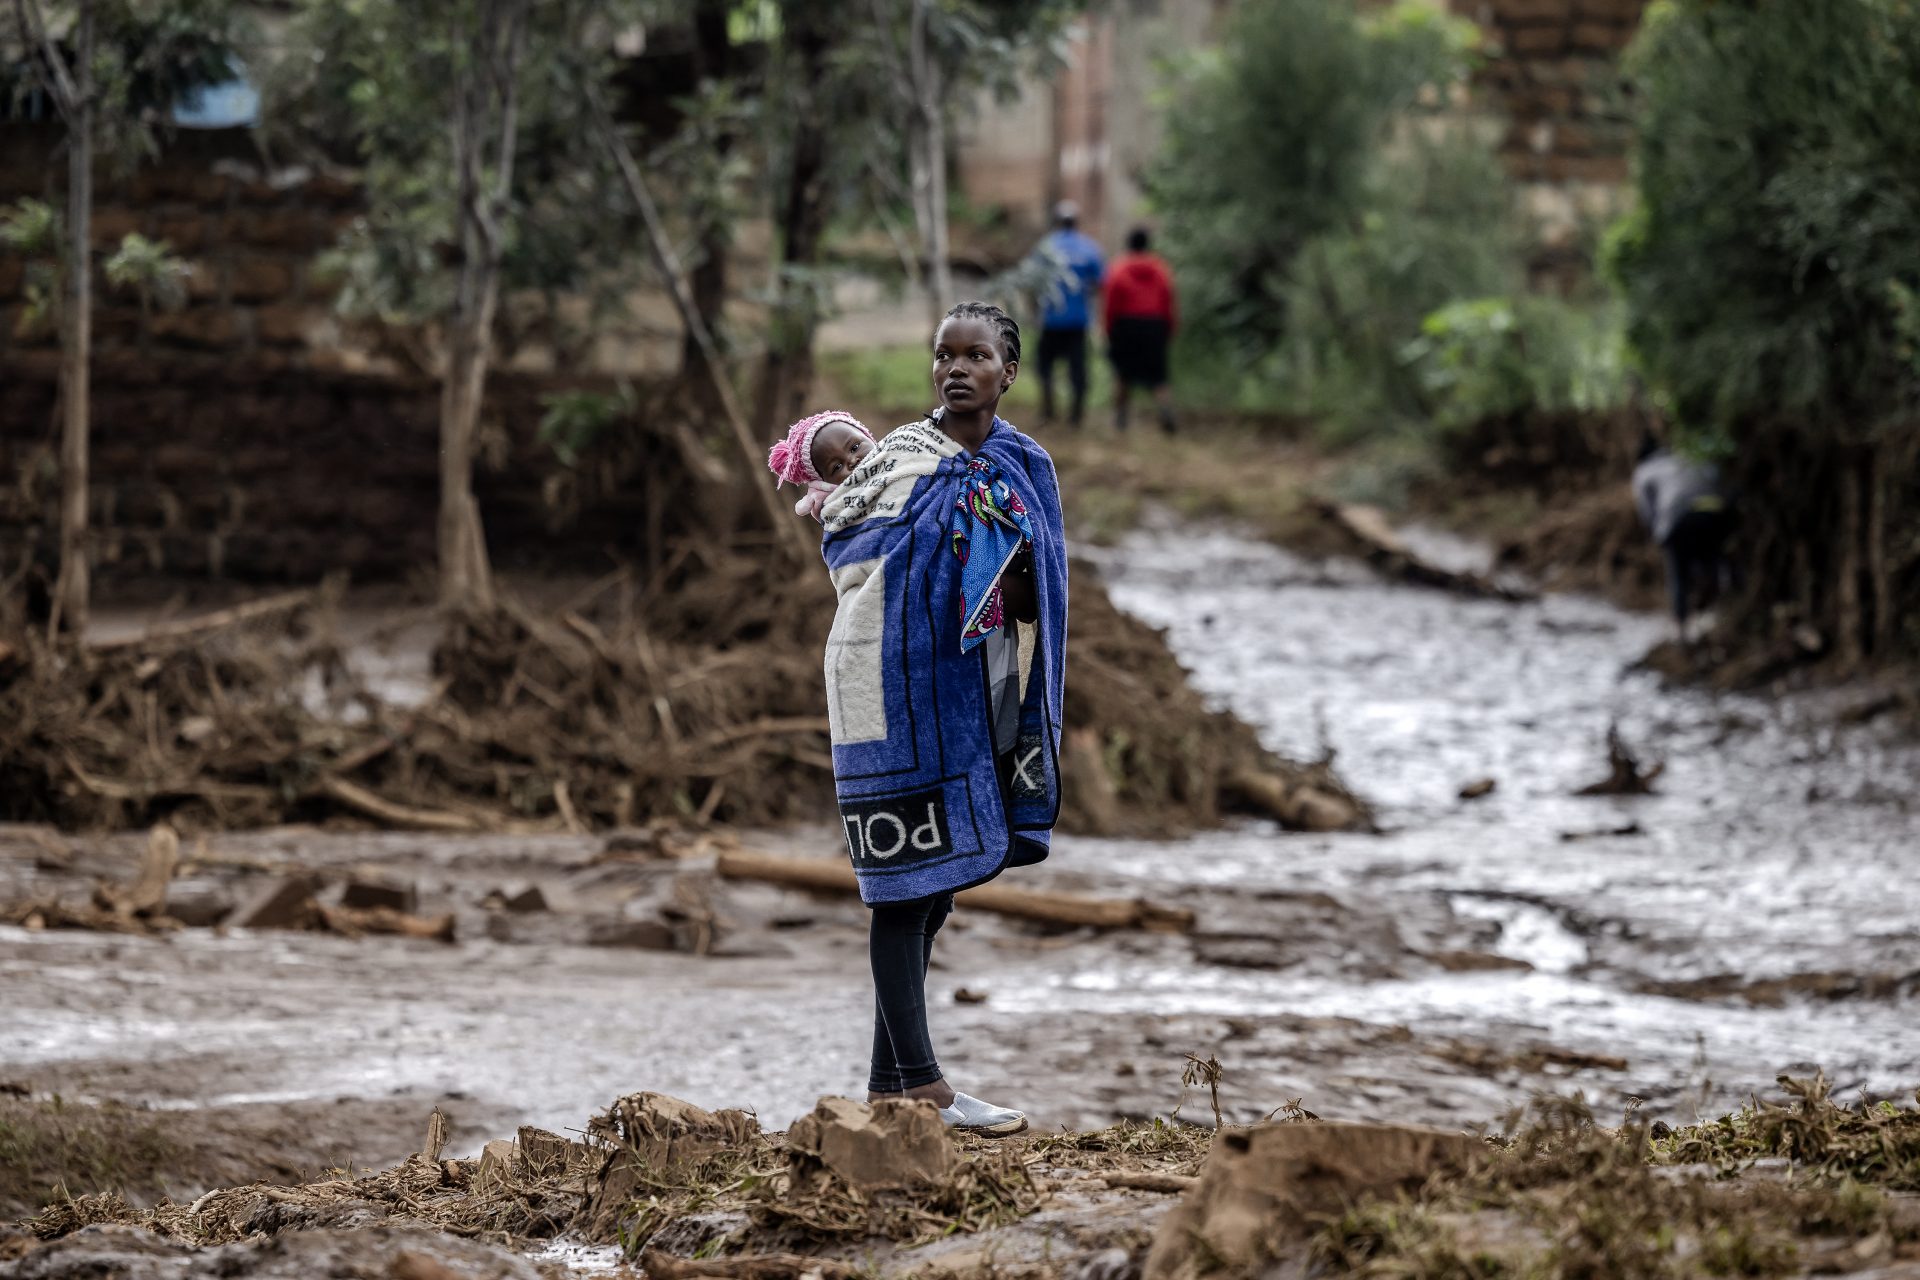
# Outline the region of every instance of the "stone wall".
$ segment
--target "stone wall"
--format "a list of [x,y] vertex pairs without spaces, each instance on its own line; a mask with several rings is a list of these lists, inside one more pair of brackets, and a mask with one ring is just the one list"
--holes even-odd
[[[165,241],[192,266],[184,308],[144,314],[136,297],[109,287],[96,275],[95,342],[100,350],[132,349],[163,357],[168,352],[222,352],[264,368],[349,367],[355,358],[343,349],[331,313],[333,289],[316,278],[313,263],[363,207],[358,186],[298,168],[272,172],[262,165],[246,130],[185,132],[170,144],[163,161],[120,176],[103,165],[98,176],[92,240],[97,253],[110,252],[129,231]],[[0,125],[0,204],[32,196],[59,204],[63,170],[57,129],[16,123]],[[0,257],[0,369],[24,351],[53,346],[56,337],[46,325],[32,332],[21,329],[25,264],[9,255]]]

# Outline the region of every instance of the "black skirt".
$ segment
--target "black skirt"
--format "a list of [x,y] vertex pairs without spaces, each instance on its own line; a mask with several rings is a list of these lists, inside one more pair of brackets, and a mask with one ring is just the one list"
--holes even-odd
[[1168,382],[1168,349],[1170,338],[1170,322],[1160,318],[1122,316],[1113,320],[1108,342],[1108,354],[1118,381],[1126,385],[1157,388]]

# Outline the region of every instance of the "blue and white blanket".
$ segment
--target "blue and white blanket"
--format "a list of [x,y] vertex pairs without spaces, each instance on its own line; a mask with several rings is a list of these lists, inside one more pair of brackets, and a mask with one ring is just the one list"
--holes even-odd
[[[982,883],[1007,866],[1034,863],[1046,857],[1060,802],[1059,757],[1067,607],[1067,565],[1057,480],[1051,459],[1037,443],[997,417],[985,443],[970,456],[930,418],[892,430],[833,495],[822,511],[824,556],[839,597],[825,662],[837,797],[847,846],[866,903],[906,901]],[[1019,624],[1020,723],[1004,789],[996,766],[985,650],[977,641],[1003,623],[982,587],[984,566],[996,578],[1022,545],[1030,542],[1038,606],[1037,624]]]

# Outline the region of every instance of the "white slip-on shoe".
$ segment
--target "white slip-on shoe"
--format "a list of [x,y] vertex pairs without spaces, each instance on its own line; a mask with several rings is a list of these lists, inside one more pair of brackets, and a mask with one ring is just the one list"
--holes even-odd
[[1008,1136],[1022,1132],[1028,1128],[1028,1120],[1024,1112],[989,1104],[965,1094],[956,1092],[953,1104],[939,1109],[940,1117],[947,1126],[966,1132],[995,1137]]

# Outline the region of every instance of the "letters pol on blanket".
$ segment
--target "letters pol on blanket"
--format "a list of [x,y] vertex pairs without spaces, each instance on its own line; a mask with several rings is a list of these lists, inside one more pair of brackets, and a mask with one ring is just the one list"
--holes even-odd
[[[825,504],[823,553],[839,598],[825,660],[837,797],[847,846],[866,903],[896,902],[960,889],[1046,856],[1060,803],[1059,756],[1066,620],[1067,570],[1057,482],[1051,459],[1037,443],[997,417],[983,446],[971,456],[939,427],[937,416],[894,429]],[[994,753],[983,635],[1014,624],[1020,627],[1021,720],[1004,787]],[[1003,620],[991,587],[1023,542],[1031,541],[1039,620],[1029,625]]]

